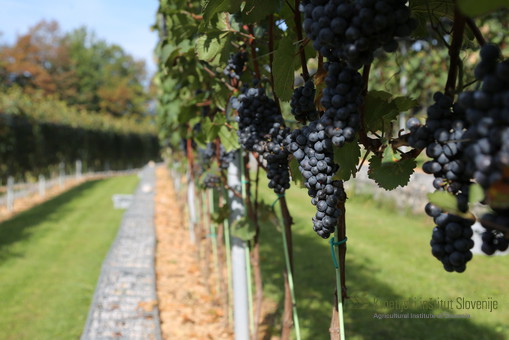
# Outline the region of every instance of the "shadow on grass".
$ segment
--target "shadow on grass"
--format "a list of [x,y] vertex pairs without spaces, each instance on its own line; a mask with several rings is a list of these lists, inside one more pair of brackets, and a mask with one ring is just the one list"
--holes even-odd
[[23,255],[12,250],[9,246],[28,238],[32,235],[32,230],[38,227],[41,223],[58,219],[58,216],[53,216],[57,210],[62,214],[62,206],[74,199],[87,194],[87,191],[93,188],[101,180],[92,180],[73,188],[30,209],[20,213],[12,218],[0,223],[0,263],[8,258],[13,257],[19,257]]
[[[383,302],[401,302],[409,299],[397,293],[391,286],[374,279],[372,273],[381,270],[370,264],[369,259],[347,257],[347,285],[352,299],[347,300],[345,307],[345,320],[346,338],[367,339],[445,339],[504,339],[501,335],[494,332],[490,327],[478,325],[467,319],[375,319],[373,314],[402,313],[420,314],[425,313],[438,315],[443,313],[454,314],[453,310],[438,308],[426,311],[421,308],[412,308],[408,306],[402,311],[392,310],[383,306]],[[322,239],[294,231],[295,282],[299,317],[301,328],[305,330],[303,339],[329,339],[329,328],[335,279],[332,261],[328,244]],[[280,325],[283,302],[283,283],[281,271],[284,266],[281,236],[274,228],[263,228],[261,235],[261,266],[265,289],[270,297],[277,299],[279,313],[276,326]],[[430,297],[440,292],[433,289],[438,287],[430,287]],[[383,301],[379,306],[373,302],[375,298]],[[353,291],[360,292],[363,296],[353,296]]]

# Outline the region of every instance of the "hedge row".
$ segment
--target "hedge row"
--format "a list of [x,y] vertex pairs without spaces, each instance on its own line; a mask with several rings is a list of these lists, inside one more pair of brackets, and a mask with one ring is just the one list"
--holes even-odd
[[21,115],[13,115],[0,113],[0,181],[5,184],[7,176],[14,176],[21,179],[42,174],[48,175],[61,162],[72,165],[78,159],[82,161],[84,170],[102,170],[107,168],[114,170],[141,166],[150,160],[159,160],[159,145],[157,136],[150,134],[118,133],[102,130],[95,130],[34,120]]

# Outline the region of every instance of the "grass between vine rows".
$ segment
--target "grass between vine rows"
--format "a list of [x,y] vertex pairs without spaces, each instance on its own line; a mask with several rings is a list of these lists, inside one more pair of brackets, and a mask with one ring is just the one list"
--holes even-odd
[[87,182],[69,191],[0,224],[0,339],[75,339],[79,337],[84,327],[93,294],[104,258],[117,232],[124,211],[113,209],[111,195],[119,193],[132,193],[138,181],[137,176],[125,176]]
[[[429,243],[433,226],[431,219],[424,215],[415,215],[390,209],[390,204],[380,205],[366,197],[352,195],[347,203],[347,247],[346,269],[348,293],[351,298],[345,305],[345,326],[347,339],[509,339],[509,297],[507,293],[508,257],[476,255],[468,264],[466,272],[459,274],[446,272],[439,261],[431,255]],[[293,187],[286,193],[290,211],[294,218],[293,230],[296,297],[303,339],[329,339],[329,327],[335,281],[335,273],[328,240],[323,240],[314,233],[311,221],[314,211],[305,190]],[[279,313],[283,312],[283,281],[281,273],[284,263],[281,235],[273,225],[262,226],[261,243],[261,261],[265,295],[279,303]],[[381,314],[393,313],[404,314],[470,314],[470,319],[374,319],[374,313]],[[459,308],[457,298],[469,300],[497,301],[498,309],[467,310]],[[424,308],[420,303],[431,300],[453,300],[452,308]],[[260,197],[271,205],[277,197],[266,185],[264,177],[260,184]]]

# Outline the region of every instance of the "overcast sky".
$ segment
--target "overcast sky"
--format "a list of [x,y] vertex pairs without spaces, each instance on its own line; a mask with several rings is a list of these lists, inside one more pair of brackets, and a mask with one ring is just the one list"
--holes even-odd
[[57,20],[63,32],[67,32],[84,25],[95,32],[98,38],[122,46],[124,50],[138,59],[145,59],[150,73],[155,71],[156,67],[152,56],[152,52],[157,42],[157,33],[150,31],[150,26],[154,24],[158,4],[158,0],[0,0],[0,42],[12,44],[18,35],[26,33],[28,28],[43,19],[48,21]]

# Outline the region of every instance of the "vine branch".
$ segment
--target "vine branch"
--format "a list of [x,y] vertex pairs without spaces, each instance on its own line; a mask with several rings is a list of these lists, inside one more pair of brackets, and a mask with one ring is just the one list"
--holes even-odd
[[249,39],[249,44],[251,52],[251,56],[253,60],[254,71],[257,78],[257,79],[261,80],[261,75],[259,66],[258,61],[256,55],[256,50],[255,37],[253,25],[248,25],[248,29],[253,38]]
[[466,19],[460,12],[456,6],[454,13],[454,20],[452,40],[449,50],[450,63],[447,80],[445,88],[445,94],[453,99],[456,88],[456,86],[460,57],[459,56],[462,45],[465,25]]
[[272,91],[274,99],[277,104],[278,108],[280,106],[278,97],[275,90],[274,81],[273,64],[274,54],[272,53],[274,50],[274,16],[271,14],[269,17],[269,58],[270,78]]
[[472,32],[478,43],[482,46],[486,44],[486,41],[482,33],[475,23],[473,19],[468,17],[466,19],[466,23]]
[[[360,118],[360,122],[359,137],[360,141],[364,146],[368,150],[370,150],[370,144],[366,132],[364,120],[365,104],[363,103],[360,107],[359,112]],[[368,91],[368,86],[371,64],[369,64],[364,66],[362,75],[363,81],[363,89],[361,95],[363,99],[365,99]]]
[[300,4],[300,0],[295,0],[295,3],[293,11],[294,15],[295,28],[299,45],[299,52],[302,70],[302,75],[305,81],[309,80],[310,77],[309,72],[307,67],[307,63],[303,41],[302,23],[300,11],[298,9]]

